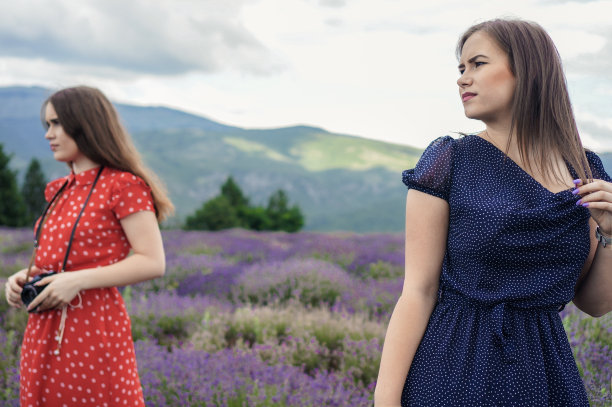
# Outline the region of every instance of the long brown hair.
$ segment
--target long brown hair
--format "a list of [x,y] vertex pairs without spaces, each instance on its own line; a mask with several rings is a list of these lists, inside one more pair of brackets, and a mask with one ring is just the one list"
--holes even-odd
[[[560,56],[551,38],[541,26],[534,22],[512,19],[495,19],[477,24],[469,28],[461,37],[457,45],[456,54],[459,59],[465,43],[470,36],[479,31],[487,33],[506,53],[509,59],[511,70],[516,80],[516,85],[513,98],[510,138],[515,132],[521,159],[531,171],[534,164],[546,178],[562,180],[559,170],[550,158],[552,153],[560,155],[576,172],[585,183],[593,177],[578,132],[568,92]],[[507,148],[511,145],[509,137]]]
[[43,126],[47,127],[44,117],[44,112],[48,102],[52,105],[64,130],[76,143],[79,151],[95,163],[120,170],[129,172],[142,178],[151,189],[158,221],[162,221],[175,210],[168,196],[164,185],[152,171],[145,166],[128,133],[122,125],[114,106],[99,89],[83,86],[61,89],[51,95],[43,104],[41,111],[41,119]]

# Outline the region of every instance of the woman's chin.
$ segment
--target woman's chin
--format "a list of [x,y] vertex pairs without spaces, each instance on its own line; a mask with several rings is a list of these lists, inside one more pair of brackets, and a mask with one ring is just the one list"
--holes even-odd
[[465,116],[470,119],[475,119],[477,120],[479,115],[478,114],[478,113],[473,110],[475,109],[465,108],[464,111]]
[[72,161],[64,155],[58,152],[54,152],[53,155],[53,157],[56,161],[61,162],[67,162]]

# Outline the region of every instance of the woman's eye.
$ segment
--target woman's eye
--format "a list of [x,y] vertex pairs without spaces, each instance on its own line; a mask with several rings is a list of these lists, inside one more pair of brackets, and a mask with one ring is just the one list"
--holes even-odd
[[475,67],[478,67],[485,64],[485,62],[477,61],[479,62],[476,62],[474,63]]

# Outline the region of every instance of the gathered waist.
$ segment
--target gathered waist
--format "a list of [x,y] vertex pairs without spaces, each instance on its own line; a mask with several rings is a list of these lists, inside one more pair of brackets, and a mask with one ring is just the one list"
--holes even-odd
[[518,300],[482,300],[471,298],[461,293],[447,289],[440,289],[438,296],[438,303],[451,303],[483,309],[493,309],[502,305],[505,307],[517,310],[540,312],[559,312],[563,310],[565,306],[565,303],[542,304],[531,304]]
[[503,354],[503,358],[506,363],[512,363],[516,361],[516,340],[514,332],[514,328],[506,315],[508,310],[536,313],[558,313],[564,308],[565,304],[546,304],[542,305],[534,304],[527,304],[516,301],[509,300],[505,301],[488,301],[473,299],[453,290],[439,290],[438,303],[445,304],[451,304],[476,308],[490,311],[490,319],[491,331],[495,339],[495,343],[501,348]]

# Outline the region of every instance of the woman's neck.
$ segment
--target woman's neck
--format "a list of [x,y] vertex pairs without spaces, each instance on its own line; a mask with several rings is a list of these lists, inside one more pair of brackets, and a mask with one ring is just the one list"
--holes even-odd
[[490,142],[509,156],[511,157],[520,155],[519,154],[517,141],[515,133],[511,136],[509,125],[499,126],[494,126],[487,124],[486,129],[479,135]]
[[74,161],[71,162],[71,167],[74,173],[77,174],[91,169],[99,166],[99,164],[94,162],[88,158],[83,156],[84,157],[80,157]]

